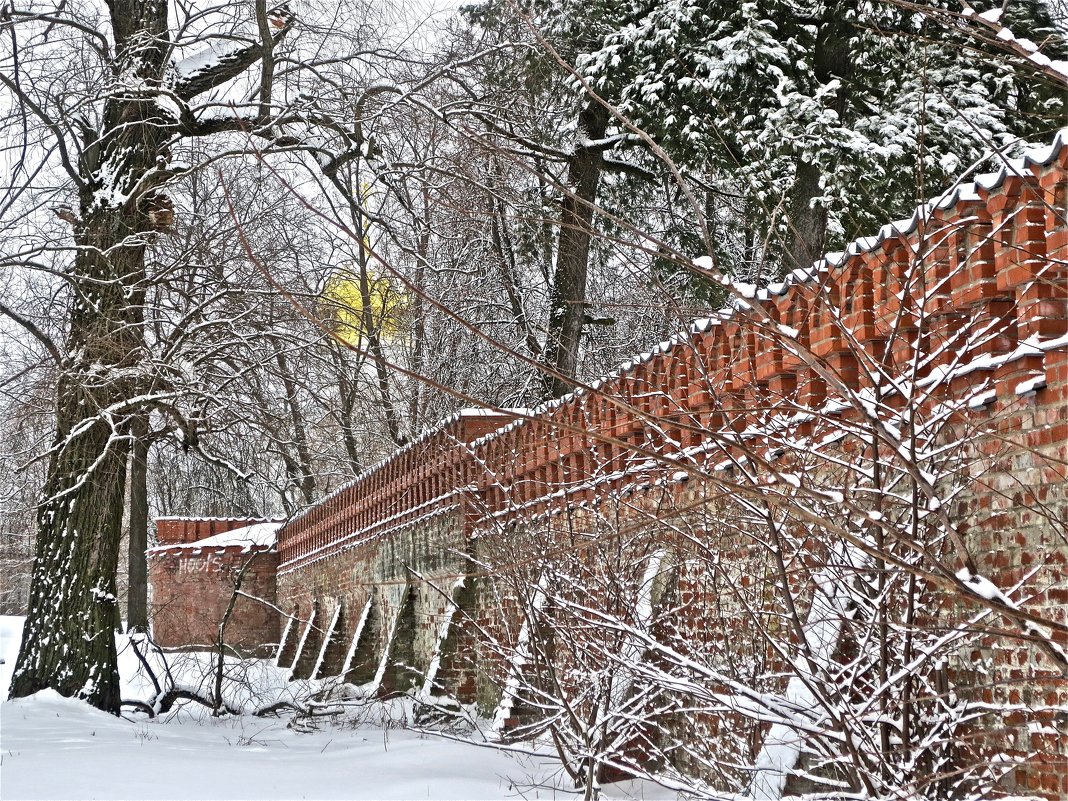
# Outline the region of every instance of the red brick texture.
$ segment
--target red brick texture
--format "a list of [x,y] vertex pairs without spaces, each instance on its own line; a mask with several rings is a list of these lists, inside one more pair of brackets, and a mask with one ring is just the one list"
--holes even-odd
[[224,632],[224,642],[239,655],[273,656],[280,638],[280,619],[276,611],[278,554],[274,547],[232,545],[224,547],[173,547],[177,543],[191,542],[263,521],[259,520],[222,521],[210,520],[164,520],[163,537],[189,537],[149,551],[150,612],[153,636],[165,648],[210,648],[217,642],[220,623],[233,594],[237,577],[243,573],[240,591],[261,600],[239,597]]
[[[529,413],[455,417],[288,523],[278,533],[278,600],[304,622],[291,627],[280,661],[302,675],[344,674],[352,682],[382,678],[382,688],[399,690],[425,682],[492,712],[508,671],[494,642],[513,646],[518,638],[524,566],[589,550],[610,557],[595,534],[607,530],[643,555],[663,551],[674,566],[661,592],[680,610],[670,626],[687,642],[725,663],[775,673],[778,656],[752,633],[755,609],[764,629],[789,642],[797,640],[767,588],[787,584],[805,615],[815,569],[837,545],[834,536],[808,537],[799,523],[789,548],[754,544],[751,520],[722,515],[734,482],[740,493],[764,480],[781,485],[808,464],[804,449],[782,455],[792,442],[829,443],[819,474],[804,479],[826,492],[822,508],[807,495],[814,517],[836,515],[835,487],[858,475],[847,467],[864,457],[873,407],[882,420],[942,421],[930,442],[959,453],[964,479],[946,506],[929,512],[955,535],[933,542],[924,556],[938,566],[927,575],[916,625],[947,633],[985,608],[952,577],[964,566],[1011,592],[1013,600],[1054,626],[1053,639],[1068,648],[1068,360],[1068,147],[1060,139],[1049,157],[1021,162],[994,177],[962,188],[924,212],[766,290],[736,287],[734,310],[702,323],[590,387]],[[993,624],[967,637],[931,678],[969,687],[972,701],[1019,710],[990,721],[980,716],[964,733],[961,748],[990,759],[1005,753],[1022,764],[1000,780],[1002,790],[1058,798],[1068,795],[1068,736],[1052,708],[1068,708],[1068,686],[1039,639]],[[731,740],[740,765],[752,757],[767,729],[756,726]],[[694,737],[715,737],[726,721],[709,718],[678,723]],[[858,621],[842,640],[843,659],[863,636]],[[214,598],[207,579],[183,585]],[[929,479],[916,472],[907,478],[917,487]],[[521,723],[522,710],[512,709],[511,724]]]
[[156,536],[158,546],[165,546],[192,543],[219,534],[235,530],[267,521],[255,518],[201,518],[179,517],[161,517],[156,519]]

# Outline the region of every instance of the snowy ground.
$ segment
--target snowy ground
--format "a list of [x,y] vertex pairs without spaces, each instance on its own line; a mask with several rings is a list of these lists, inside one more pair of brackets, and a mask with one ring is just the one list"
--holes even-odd
[[[1,706],[3,763],[0,767],[0,795],[5,798],[196,799],[200,798],[331,799],[500,798],[516,797],[515,781],[521,786],[532,779],[530,770],[502,753],[453,742],[425,739],[408,732],[381,730],[332,731],[298,735],[277,722],[239,716],[213,722],[210,717],[132,723],[101,713],[84,704],[44,693]],[[534,791],[526,797],[551,798],[552,793]]]
[[[286,727],[287,720],[236,716],[215,719],[191,705],[163,719],[120,719],[47,691],[29,698],[0,704],[0,798],[69,799],[281,799],[568,799],[574,794],[547,786],[561,784],[552,762],[394,728],[370,725],[329,727],[313,733],[298,733]],[[0,698],[5,698],[19,643],[22,619],[0,616]],[[635,788],[640,798],[658,797],[649,785]]]

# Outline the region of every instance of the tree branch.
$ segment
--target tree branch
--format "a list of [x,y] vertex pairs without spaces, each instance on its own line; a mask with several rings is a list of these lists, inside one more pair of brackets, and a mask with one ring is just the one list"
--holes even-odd
[[[183,100],[188,101],[213,88],[221,85],[238,76],[261,59],[267,49],[262,42],[255,42],[245,47],[219,56],[219,60],[210,66],[176,82],[173,91]],[[293,27],[293,21],[290,17],[272,38],[269,48],[273,49]]]
[[43,345],[57,365],[62,364],[63,358],[59,349],[50,337],[40,329],[37,325],[0,302],[0,313],[9,318],[20,325]]

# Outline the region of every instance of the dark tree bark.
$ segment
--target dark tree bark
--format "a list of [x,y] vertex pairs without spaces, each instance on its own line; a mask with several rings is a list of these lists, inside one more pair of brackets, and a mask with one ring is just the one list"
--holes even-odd
[[71,355],[59,377],[56,401],[57,432],[38,516],[38,534],[27,619],[10,695],[18,698],[51,686],[64,696],[80,696],[99,708],[118,714],[120,701],[113,633],[119,622],[116,594],[116,575],[125,489],[127,452],[125,400],[134,394],[121,372],[139,359],[141,330],[127,305],[127,282],[143,275],[143,248],[117,245],[134,232],[135,220],[118,208],[86,209],[76,266],[78,276],[67,348]]
[[828,221],[828,210],[822,205],[813,205],[814,200],[821,195],[820,182],[822,171],[819,166],[805,159],[798,159],[790,195],[789,210],[790,235],[786,256],[787,269],[807,268],[825,252],[826,233]]
[[127,631],[148,633],[148,586],[146,553],[148,546],[148,459],[150,446],[147,415],[141,414],[133,419],[131,426],[132,438],[129,466],[130,496],[128,558]]
[[[109,86],[99,140],[87,142],[80,161],[80,221],[74,226],[77,251],[72,278],[73,297],[66,353],[70,354],[58,380],[56,403],[57,430],[42,501],[38,510],[38,536],[27,619],[10,695],[19,698],[45,688],[84,699],[100,709],[119,715],[121,698],[113,633],[119,622],[116,577],[126,476],[128,399],[135,396],[132,380],[124,375],[140,358],[142,343],[141,308],[129,300],[144,283],[145,232],[152,228],[138,201],[163,180],[156,169],[157,159],[175,124],[162,118],[150,87],[159,85],[168,59],[167,0],[110,0],[111,23],[115,37],[116,75],[132,75],[126,87]],[[129,88],[139,82],[146,91]]]
[[576,375],[586,308],[587,274],[590,244],[593,233],[593,206],[603,168],[603,146],[597,143],[605,137],[609,118],[608,112],[600,103],[590,100],[580,113],[578,121],[579,135],[585,138],[577,142],[568,166],[566,193],[563,200],[556,262],[550,294],[550,305],[544,357],[545,364],[564,377],[548,374],[543,378],[544,395],[548,398],[560,397],[570,391],[573,385],[568,379]]
[[[820,183],[824,167],[798,154],[794,182],[789,196],[790,232],[785,261],[788,269],[807,268],[825,253],[828,218],[827,207],[813,204],[823,193]],[[842,10],[831,7],[826,18],[819,26],[814,47],[814,68],[817,79],[824,84],[836,78],[842,81],[838,90],[836,110],[841,120],[848,119],[850,106],[849,89],[853,69],[850,40],[854,33]]]
[[[73,223],[76,255],[68,278],[72,292],[65,353],[57,383],[56,434],[38,514],[38,534],[26,623],[11,686],[10,697],[22,697],[49,687],[67,697],[77,697],[117,716],[121,708],[114,632],[119,622],[116,585],[131,419],[143,412],[136,398],[144,388],[135,377],[142,357],[146,245],[157,223],[149,216],[154,193],[174,176],[165,165],[170,143],[189,128],[189,120],[178,121],[158,103],[171,52],[167,0],[107,0],[114,45],[109,65],[114,79],[99,90],[103,106],[97,131],[83,118],[77,123],[82,141],[74,149],[59,124],[49,125],[64,154],[78,152],[78,161],[63,160],[79,192],[79,215]],[[260,57],[261,47],[253,45],[197,74],[198,85],[179,84],[174,92],[185,100],[231,79]],[[5,78],[3,82],[18,94],[18,84]]]
[[[359,331],[360,349],[365,351],[374,365],[378,401],[390,439],[398,446],[407,442],[399,412],[392,397],[389,364],[381,334],[385,319],[375,319],[375,305],[373,295],[369,232],[370,224],[361,205],[363,198],[362,191],[355,191],[355,180],[352,174],[342,178],[336,167],[324,168],[324,172],[346,200],[354,231],[358,233],[362,246],[358,252],[358,287],[361,305]],[[354,465],[357,460],[356,455],[349,455]]]

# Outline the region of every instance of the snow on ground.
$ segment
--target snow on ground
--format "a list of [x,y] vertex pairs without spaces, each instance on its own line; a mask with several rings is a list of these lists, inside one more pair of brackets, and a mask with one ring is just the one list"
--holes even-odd
[[14,662],[20,646],[24,618],[12,616],[0,616],[0,700],[6,699],[14,666]]
[[[201,697],[213,697],[218,654],[206,651],[166,654],[148,645],[143,636],[116,635],[123,700],[153,703],[158,694],[148,672],[144,669],[134,649],[139,651],[165,689],[174,688],[191,692]],[[250,714],[276,704],[288,702],[301,705],[313,694],[321,690],[326,682],[305,680],[289,681],[290,671],[276,666],[267,660],[258,659],[242,660],[227,655],[224,663],[223,700],[229,710]],[[169,674],[171,682],[165,681]]]
[[[269,719],[237,714],[214,719],[201,705],[189,704],[155,720],[139,713],[128,719],[114,717],[46,690],[31,697],[0,703],[0,799],[340,799],[572,799],[575,793],[560,789],[560,775],[553,761],[381,725],[350,722],[303,734],[287,727],[289,715]],[[21,636],[22,618],[0,616],[0,697],[5,699]],[[612,795],[653,799],[675,797],[647,783],[629,782]],[[137,693],[138,685],[124,678],[125,692]],[[126,674],[129,663],[124,655],[119,668]]]
[[[219,719],[182,710],[168,720],[133,722],[108,715],[83,704],[46,691],[29,698],[0,705],[0,746],[4,755],[0,769],[0,797],[9,798],[187,799],[214,798],[299,799],[481,799],[518,797],[517,789],[536,782],[540,768],[497,751],[403,731],[363,729],[333,729],[301,735],[285,727],[285,721],[236,716]],[[534,790],[525,797],[554,798],[553,792]]]

